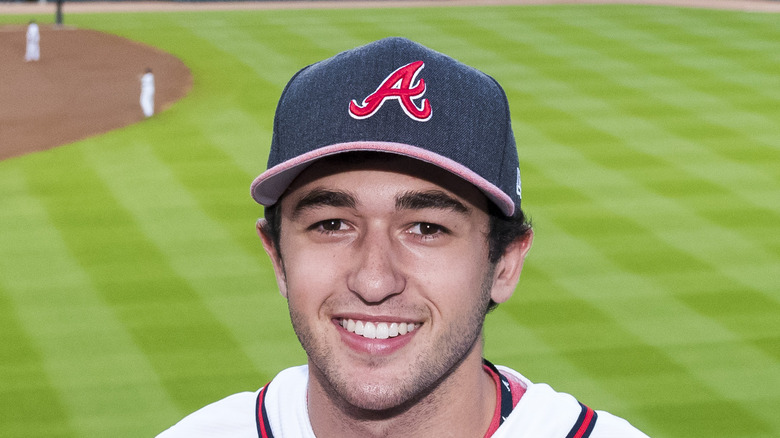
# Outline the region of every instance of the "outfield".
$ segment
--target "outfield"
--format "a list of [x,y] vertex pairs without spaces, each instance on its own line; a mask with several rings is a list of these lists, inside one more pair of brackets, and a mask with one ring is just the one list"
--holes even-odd
[[[148,121],[64,147],[0,162],[0,435],[11,437],[150,437],[192,410],[236,391],[258,389],[280,369],[306,360],[289,325],[284,301],[276,291],[271,269],[253,229],[262,211],[249,197],[249,183],[265,166],[275,104],[286,81],[298,68],[337,52],[388,35],[404,35],[487,71],[504,85],[509,96],[523,174],[524,206],[535,222],[536,238],[516,296],[487,318],[486,357],[628,419],[653,437],[780,437],[780,65],[780,16],[774,14],[626,5],[540,6],[67,14],[69,25],[105,31],[156,46],[181,58],[191,68],[195,86],[186,98]],[[33,16],[0,15],[0,24],[25,23]]]

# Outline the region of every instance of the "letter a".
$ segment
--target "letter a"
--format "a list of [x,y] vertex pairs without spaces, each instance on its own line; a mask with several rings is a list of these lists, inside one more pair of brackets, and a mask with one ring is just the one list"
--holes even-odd
[[425,80],[421,79],[415,84],[416,77],[424,67],[424,61],[416,61],[399,68],[389,75],[379,86],[376,90],[363,100],[361,105],[354,99],[350,102],[349,109],[350,116],[356,119],[365,119],[371,117],[381,108],[385,101],[392,99],[397,100],[406,114],[411,118],[418,121],[426,121],[431,118],[432,110],[430,103],[427,99],[423,99],[418,107],[412,100],[421,98],[426,90]]

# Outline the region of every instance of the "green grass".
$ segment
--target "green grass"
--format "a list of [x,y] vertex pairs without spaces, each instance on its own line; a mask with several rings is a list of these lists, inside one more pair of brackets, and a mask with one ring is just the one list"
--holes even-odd
[[[654,437],[774,437],[780,435],[780,117],[780,28],[777,15],[692,9],[614,5],[181,13],[67,14],[66,23],[113,33],[161,48],[181,58],[192,70],[195,85],[190,95],[169,110],[139,124],[53,150],[0,162],[0,406],[3,436],[151,436],[189,412],[233,392],[258,389],[280,369],[305,361],[252,225],[262,211],[248,196],[249,183],[265,166],[275,104],[284,84],[297,69],[338,52],[388,35],[405,35],[490,73],[504,85],[510,98],[523,175],[524,207],[535,221],[536,239],[516,296],[487,319],[487,357],[577,396],[584,402],[623,416]],[[26,23],[30,17],[5,15],[0,23]]]

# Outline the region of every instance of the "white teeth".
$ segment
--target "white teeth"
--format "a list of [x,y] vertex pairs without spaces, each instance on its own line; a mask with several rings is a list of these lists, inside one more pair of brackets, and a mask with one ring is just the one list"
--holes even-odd
[[387,323],[379,323],[377,324],[376,337],[378,339],[387,339],[389,336],[389,331]]
[[346,319],[342,319],[340,325],[349,332],[357,334],[369,339],[387,339],[412,332],[415,328],[415,323],[403,323],[369,322],[365,322],[358,320]]
[[366,322],[365,324],[363,336],[366,338],[371,339],[375,339],[376,337],[376,326],[371,322]]

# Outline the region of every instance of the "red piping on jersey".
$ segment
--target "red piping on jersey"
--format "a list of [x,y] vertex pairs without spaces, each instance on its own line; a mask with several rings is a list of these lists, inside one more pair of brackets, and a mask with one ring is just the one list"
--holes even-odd
[[[504,374],[499,376],[500,371],[492,367],[487,364],[483,364],[483,368],[491,377],[495,383],[496,387],[496,407],[488,430],[483,438],[490,438],[497,430],[503,422],[502,414],[507,416],[509,412],[502,412],[502,398],[507,396],[511,398],[511,406],[513,410],[517,405],[527,389],[524,383],[513,376]],[[508,383],[510,388],[503,388],[502,376]]]
[[259,438],[273,438],[273,433],[268,420],[264,402],[265,398],[265,393],[270,383],[261,389],[257,399],[256,413],[257,427]]
[[581,409],[580,415],[566,438],[588,438],[593,430],[598,416],[594,410],[580,403]]

